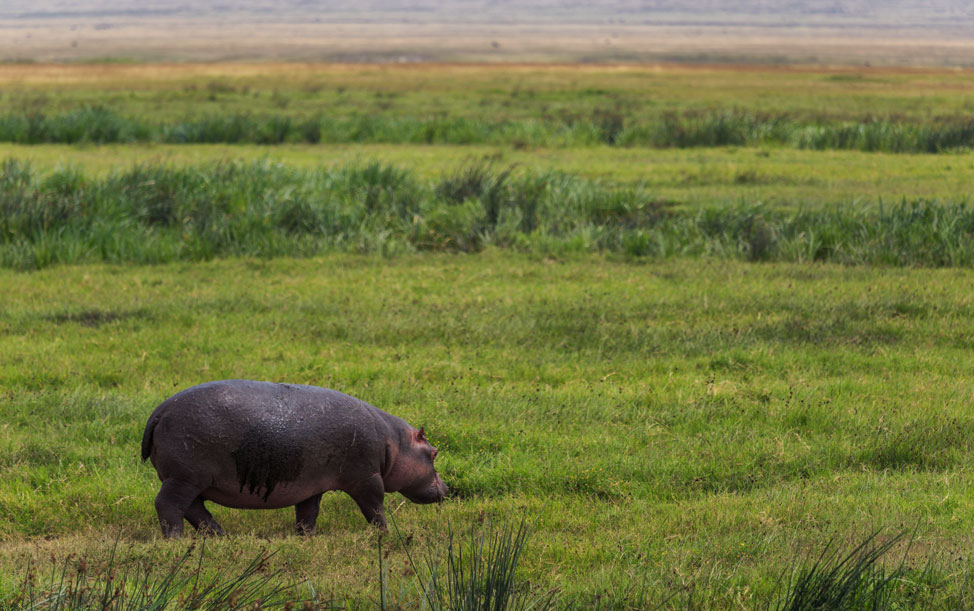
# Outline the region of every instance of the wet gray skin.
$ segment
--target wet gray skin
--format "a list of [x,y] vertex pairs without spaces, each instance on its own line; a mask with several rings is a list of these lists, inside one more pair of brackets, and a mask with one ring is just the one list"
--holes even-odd
[[163,485],[154,502],[165,537],[181,537],[184,518],[199,531],[224,535],[224,531],[203,504],[205,500],[233,508],[270,509],[295,506],[298,533],[313,534],[323,492],[341,490],[352,496],[368,522],[386,528],[383,501],[386,492],[399,492],[415,503],[441,502],[449,491],[432,466],[437,452],[425,438],[424,431],[361,400],[333,390],[310,386],[239,380],[228,380],[201,384],[178,393],[160,404],[148,419],[142,442],[142,459],[150,459]]

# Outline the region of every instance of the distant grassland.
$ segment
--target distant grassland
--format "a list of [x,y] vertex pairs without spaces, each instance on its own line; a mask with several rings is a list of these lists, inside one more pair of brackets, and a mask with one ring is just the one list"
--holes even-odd
[[846,149],[868,151],[933,153],[974,146],[973,102],[964,84],[970,76],[964,71],[852,70],[727,68],[566,67],[425,65],[421,66],[347,66],[286,64],[282,65],[248,65],[216,71],[208,66],[0,66],[0,85],[5,85],[0,116],[0,141],[20,143],[133,142],[188,143],[313,143],[494,144],[519,148],[610,145],[665,148],[766,145],[806,149]]
[[317,116],[298,121],[284,114],[219,113],[167,123],[129,118],[101,106],[86,106],[79,109],[51,115],[42,112],[12,113],[0,117],[0,141],[24,144],[55,143],[251,143],[255,144],[328,143],[483,144],[508,145],[518,148],[610,145],[671,148],[774,145],[801,149],[936,153],[974,146],[974,120],[964,117],[948,117],[914,123],[902,119],[870,118],[858,121],[824,120],[801,121],[785,115],[761,115],[739,110],[669,113],[639,118],[628,116],[621,111],[596,109],[587,117],[549,117],[505,120],[442,116],[400,117],[365,113],[343,118]]

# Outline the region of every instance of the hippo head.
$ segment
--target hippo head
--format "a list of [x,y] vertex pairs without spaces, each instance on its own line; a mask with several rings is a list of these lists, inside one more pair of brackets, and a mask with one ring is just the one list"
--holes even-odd
[[433,463],[438,451],[427,441],[423,427],[417,430],[410,428],[404,434],[388,475],[384,478],[387,492],[398,492],[414,503],[428,503],[441,502],[448,493],[448,489],[434,469]]

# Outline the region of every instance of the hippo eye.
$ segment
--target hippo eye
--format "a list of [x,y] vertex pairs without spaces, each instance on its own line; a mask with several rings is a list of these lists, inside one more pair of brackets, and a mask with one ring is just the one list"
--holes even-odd
[[435,448],[432,449],[431,459],[435,459],[438,453],[438,450]]

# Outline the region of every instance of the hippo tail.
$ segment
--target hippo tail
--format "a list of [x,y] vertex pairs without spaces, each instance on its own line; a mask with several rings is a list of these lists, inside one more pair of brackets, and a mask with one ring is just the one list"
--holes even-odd
[[150,455],[152,447],[153,435],[153,431],[159,420],[159,416],[157,413],[153,413],[150,417],[146,425],[141,444],[141,455],[142,461],[145,461]]

